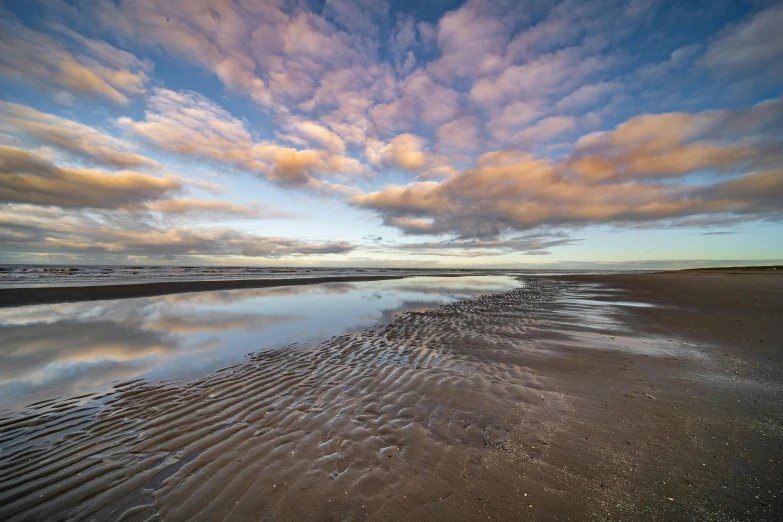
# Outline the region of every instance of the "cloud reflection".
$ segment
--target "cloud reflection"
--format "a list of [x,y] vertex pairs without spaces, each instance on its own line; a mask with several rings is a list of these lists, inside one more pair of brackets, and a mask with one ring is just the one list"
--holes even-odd
[[0,335],[4,340],[0,353],[0,407],[16,409],[40,400],[110,392],[114,383],[141,377],[151,381],[167,378],[188,379],[241,361],[248,353],[292,343],[317,341],[348,331],[354,331],[376,323],[389,321],[402,312],[430,309],[446,303],[516,286],[516,281],[506,276],[451,278],[421,277],[399,280],[353,283],[337,283],[169,295],[138,299],[28,306],[0,310]]

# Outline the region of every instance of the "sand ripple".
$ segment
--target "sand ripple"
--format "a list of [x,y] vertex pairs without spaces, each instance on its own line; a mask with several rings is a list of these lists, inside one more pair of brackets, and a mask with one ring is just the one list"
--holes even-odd
[[[545,279],[528,279],[520,289],[451,304],[432,311],[408,313],[391,322],[312,346],[289,346],[250,357],[246,362],[189,383],[123,383],[110,395],[36,404],[21,413],[0,418],[0,518],[10,520],[263,520],[391,518],[403,512],[425,517],[436,509],[459,509],[455,496],[468,497],[476,506],[512,492],[512,473],[547,449],[542,443],[558,432],[558,418],[569,415],[568,399],[552,391],[545,376],[535,370],[541,360],[562,357],[550,349],[555,344],[593,333],[617,319],[618,312],[598,305],[566,304],[577,290],[574,285]],[[511,513],[528,508],[525,497],[506,497],[503,509]]]

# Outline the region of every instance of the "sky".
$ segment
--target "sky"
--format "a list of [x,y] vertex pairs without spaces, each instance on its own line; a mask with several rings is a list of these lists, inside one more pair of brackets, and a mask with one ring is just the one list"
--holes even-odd
[[653,268],[783,263],[783,4],[771,1],[564,0],[394,2],[378,0],[277,1],[219,0],[0,0],[0,263],[540,268]]

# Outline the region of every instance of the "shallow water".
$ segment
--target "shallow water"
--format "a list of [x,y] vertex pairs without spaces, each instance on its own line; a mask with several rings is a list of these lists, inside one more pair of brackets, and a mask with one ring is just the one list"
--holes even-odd
[[134,284],[160,282],[225,280],[274,279],[321,277],[412,275],[432,276],[446,274],[473,275],[479,273],[474,270],[414,269],[394,268],[336,268],[314,267],[223,267],[201,266],[132,266],[110,265],[101,266],[29,265],[0,265],[0,288],[30,288],[35,287]]
[[168,295],[149,298],[28,306],[0,310],[0,410],[11,410],[40,401],[109,392],[117,382],[139,379],[155,380],[192,378],[241,362],[247,354],[287,344],[313,342],[389,320],[401,312],[431,309],[440,305],[481,294],[507,290],[520,285],[515,279],[501,276],[451,278],[421,277],[399,280],[352,283],[337,283]]
[[165,266],[77,265],[73,266],[57,265],[0,265],[0,289],[73,286],[91,286],[164,282],[198,281],[307,278],[312,277],[385,276],[489,275],[519,276],[616,273],[616,271],[596,270],[556,270],[522,269],[508,270],[378,268],[333,267],[243,267],[181,266]]

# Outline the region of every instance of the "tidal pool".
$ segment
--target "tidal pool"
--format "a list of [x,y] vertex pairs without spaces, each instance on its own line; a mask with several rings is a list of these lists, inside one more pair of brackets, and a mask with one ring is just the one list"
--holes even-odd
[[191,379],[243,361],[247,354],[294,343],[310,343],[393,319],[396,314],[433,308],[462,299],[509,290],[521,285],[516,279],[503,276],[472,276],[468,277],[415,277],[397,280],[295,286],[165,295],[158,297],[29,306],[0,309],[0,410],[13,411],[36,402],[107,393],[118,383],[138,379],[150,381]]

